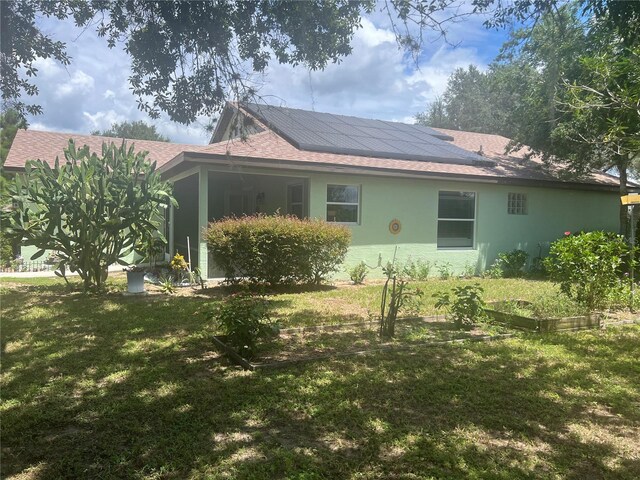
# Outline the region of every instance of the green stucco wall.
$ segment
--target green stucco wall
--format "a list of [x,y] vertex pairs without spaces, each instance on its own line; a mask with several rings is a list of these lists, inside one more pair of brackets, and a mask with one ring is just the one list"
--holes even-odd
[[[477,271],[482,271],[494,261],[498,253],[518,248],[525,250],[533,257],[539,254],[540,243],[545,255],[548,249],[548,243],[562,236],[566,230],[572,232],[582,229],[600,229],[617,231],[619,197],[614,193],[607,193],[546,188],[505,186],[485,183],[458,182],[417,179],[318,174],[310,178],[310,217],[325,218],[326,184],[355,184],[361,186],[361,216],[359,225],[350,226],[353,237],[345,267],[364,261],[370,265],[376,265],[381,255],[383,264],[392,259],[396,248],[398,260],[420,259],[434,263],[450,263],[455,272],[461,272],[470,264]],[[437,231],[438,193],[441,190],[476,192],[476,246],[472,249],[437,249]],[[526,193],[528,198],[528,215],[508,215],[507,210],[508,192]],[[389,232],[389,222],[398,218],[402,226],[400,233],[395,235]]]
[[[614,192],[610,193],[537,187],[517,187],[483,183],[359,175],[331,174],[249,168],[231,172],[210,171],[202,167],[189,176],[174,182],[174,193],[180,205],[174,212],[174,249],[186,255],[186,235],[190,236],[193,265],[202,265],[199,253],[204,244],[198,244],[205,211],[209,220],[222,217],[224,213],[224,191],[230,188],[251,188],[252,196],[263,191],[265,200],[260,210],[267,213],[286,212],[286,184],[307,179],[309,217],[325,219],[327,184],[351,184],[360,186],[360,222],[349,227],[354,238],[345,263],[336,277],[347,278],[346,270],[361,261],[373,266],[391,260],[397,247],[397,260],[419,259],[439,264],[449,263],[454,272],[461,272],[471,266],[478,272],[492,264],[498,253],[518,248],[525,250],[533,257],[547,253],[549,243],[562,236],[567,231],[602,229],[612,231],[618,231],[619,196]],[[436,245],[438,196],[439,190],[476,191],[476,224],[475,249],[438,249]],[[508,215],[507,210],[508,192],[527,193],[528,215]],[[389,222],[398,218],[403,228],[396,236],[389,232]],[[34,247],[22,247],[21,253],[27,262],[36,251]],[[208,178],[208,193],[200,198],[201,179]],[[382,275],[379,269],[371,272],[370,276]],[[211,274],[215,271],[211,265],[208,270]]]
[[[349,225],[353,236],[346,262],[335,278],[347,278],[346,270],[361,261],[376,267],[380,258],[383,265],[392,259],[397,247],[397,261],[404,262],[410,259],[427,261],[438,264],[449,263],[453,273],[460,273],[470,267],[479,272],[491,265],[499,253],[517,248],[525,250],[533,257],[547,254],[549,243],[562,236],[567,231],[602,229],[612,231],[618,231],[619,196],[614,192],[603,192],[536,187],[503,186],[492,183],[468,182],[366,175],[330,174],[248,168],[234,166],[233,175],[242,175],[239,187],[253,186],[252,193],[265,192],[265,203],[262,211],[271,213],[278,209],[286,212],[286,183],[304,175],[308,182],[308,209],[310,217],[325,219],[327,184],[353,184],[361,187],[359,225]],[[437,249],[437,222],[438,194],[439,190],[476,192],[475,248],[465,249]],[[208,173],[208,192],[197,201],[199,174],[178,182],[180,209],[176,210],[175,237],[176,247],[180,242],[179,237],[188,232],[195,237],[198,233],[198,205],[207,210],[209,219],[220,218],[224,210],[222,190],[230,188],[229,171],[215,171],[212,167]],[[507,210],[508,192],[527,194],[528,215],[508,215]],[[389,232],[389,223],[394,219],[400,220],[402,228],[397,236]],[[378,268],[370,276],[382,275]],[[214,271],[213,266],[209,265],[210,276]]]

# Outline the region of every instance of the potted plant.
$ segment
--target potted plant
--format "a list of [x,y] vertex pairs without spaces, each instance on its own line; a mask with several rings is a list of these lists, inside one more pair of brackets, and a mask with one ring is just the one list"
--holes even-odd
[[[154,270],[156,257],[160,252],[164,251],[164,247],[165,243],[163,239],[152,236],[145,237],[140,241],[136,243],[134,251],[142,257],[139,261],[146,260],[151,272]],[[148,268],[138,263],[129,266],[124,269],[127,273],[127,277],[128,293],[136,294],[145,292],[144,283]]]
[[140,265],[132,265],[124,269],[127,274],[127,289],[128,293],[136,294],[145,292],[144,280],[146,273],[146,269]]

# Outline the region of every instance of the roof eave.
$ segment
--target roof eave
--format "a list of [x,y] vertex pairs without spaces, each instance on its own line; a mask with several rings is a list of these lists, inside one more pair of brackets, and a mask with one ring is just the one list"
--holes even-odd
[[170,178],[170,170],[184,161],[197,161],[216,164],[234,162],[240,165],[272,168],[277,169],[289,169],[319,171],[328,171],[340,173],[359,174],[373,174],[391,176],[430,178],[441,180],[458,180],[505,185],[512,185],[536,187],[544,187],[574,190],[584,190],[610,192],[619,192],[619,186],[612,185],[554,180],[546,180],[488,176],[457,173],[429,172],[368,166],[355,166],[308,161],[302,162],[292,160],[240,157],[227,155],[196,152],[183,152],[180,156],[175,158],[161,167],[164,178]]

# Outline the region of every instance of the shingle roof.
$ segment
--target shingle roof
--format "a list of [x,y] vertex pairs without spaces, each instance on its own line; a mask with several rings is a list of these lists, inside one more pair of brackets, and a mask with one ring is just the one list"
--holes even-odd
[[[446,163],[383,158],[355,155],[341,155],[330,153],[306,151],[297,148],[273,132],[268,130],[250,136],[244,141],[237,139],[215,143],[190,152],[217,156],[264,160],[275,165],[281,161],[308,164],[311,169],[314,164],[319,165],[375,169],[408,173],[452,176],[483,177],[489,179],[501,179],[552,182],[562,182],[558,177],[544,171],[541,164],[533,161],[524,161],[520,158],[499,155],[501,139],[507,140],[494,135],[474,134],[470,138],[466,136],[469,132],[446,131],[454,137],[452,143],[462,148],[466,145],[474,145],[476,141],[483,140],[488,147],[483,147],[486,156],[488,148],[492,154],[488,157],[496,161],[495,166],[483,165],[465,165]],[[613,187],[617,185],[617,178],[597,172],[579,183]]]
[[448,135],[452,143],[457,146],[466,150],[478,153],[482,150],[482,155],[497,160],[502,160],[510,158],[524,159],[530,151],[528,148],[522,148],[515,152],[505,154],[506,148],[511,140],[509,138],[498,135],[454,130],[439,128],[433,128],[439,132]]
[[[62,161],[64,157],[63,149],[68,145],[69,139],[74,139],[77,147],[88,145],[92,151],[100,152],[103,142],[114,142],[119,146],[123,139],[109,137],[31,130],[18,130],[5,162],[5,168],[23,168],[27,160],[40,159],[52,165],[57,155]],[[142,150],[149,152],[148,159],[156,162],[159,167],[183,151],[193,149],[193,145],[143,140],[127,140],[128,145],[135,143],[136,151]]]
[[[535,176],[541,180],[558,178],[561,172],[557,167],[555,171],[545,166],[540,157],[533,155],[531,150],[526,146],[509,153],[505,153],[511,139],[500,135],[435,128],[438,131],[450,136],[453,144],[461,148],[481,154],[486,157],[494,160],[501,166],[524,171],[532,170],[539,173]],[[619,182],[618,178],[602,172],[594,171],[589,178],[584,180],[584,183],[597,183],[617,186]]]
[[[300,167],[312,169],[318,166],[351,168],[356,169],[372,169],[409,174],[429,174],[446,177],[466,177],[494,179],[552,182],[560,182],[557,176],[544,171],[540,162],[523,160],[525,151],[504,155],[504,149],[509,140],[501,136],[437,129],[442,133],[453,137],[452,144],[471,152],[477,152],[481,146],[485,156],[494,160],[497,165],[471,165],[341,154],[307,151],[299,149],[275,133],[269,130],[250,136],[246,141],[232,140],[203,146],[139,140],[129,140],[139,149],[149,151],[149,160],[154,160],[164,171],[176,163],[166,164],[183,152],[195,154],[200,158],[225,159],[229,157],[258,160],[266,165],[296,164]],[[71,137],[80,145],[88,145],[94,151],[100,151],[103,141],[113,141],[120,143],[121,139],[97,136],[29,130],[18,130],[4,166],[10,169],[22,169],[28,159],[43,159],[52,165],[56,156],[63,158],[63,151]],[[618,178],[596,172],[580,184],[613,187],[618,185]]]

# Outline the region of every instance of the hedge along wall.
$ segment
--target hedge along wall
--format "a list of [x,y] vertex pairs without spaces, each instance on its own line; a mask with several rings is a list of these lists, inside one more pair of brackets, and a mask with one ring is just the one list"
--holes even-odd
[[226,218],[209,224],[206,236],[209,251],[214,261],[223,272],[227,282],[233,283],[244,280],[254,283],[266,283],[272,285],[298,283],[319,283],[342,264],[351,241],[351,231],[346,227],[315,219],[302,219],[292,216],[272,215],[274,216],[259,215],[236,218]]

